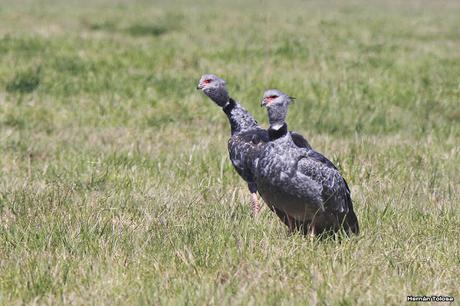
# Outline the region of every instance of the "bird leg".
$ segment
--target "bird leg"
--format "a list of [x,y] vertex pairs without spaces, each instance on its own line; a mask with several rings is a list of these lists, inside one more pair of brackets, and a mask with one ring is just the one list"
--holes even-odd
[[286,213],[287,225],[288,225],[289,233],[293,233],[294,232],[296,228],[295,223],[295,219],[290,216],[287,214]]
[[308,228],[308,232],[310,239],[314,239],[316,235],[315,225],[314,218],[310,224],[309,224]]
[[251,194],[251,204],[252,216],[255,217],[259,214],[261,209],[257,195],[257,185],[256,187],[255,183],[248,183],[248,187]]
[[257,216],[260,212],[260,206],[259,201],[257,195],[257,193],[253,192],[255,193],[251,193],[251,203],[252,215],[253,217],[257,217]]

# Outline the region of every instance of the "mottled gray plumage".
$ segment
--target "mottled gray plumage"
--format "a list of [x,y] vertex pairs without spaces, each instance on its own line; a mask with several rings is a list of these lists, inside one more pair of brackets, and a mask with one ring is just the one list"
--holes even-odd
[[[201,90],[217,105],[221,107],[227,116],[231,127],[231,137],[228,142],[228,149],[231,161],[238,174],[248,183],[248,187],[251,193],[255,193],[257,188],[252,170],[253,160],[256,158],[264,144],[269,141],[269,136],[266,130],[261,128],[257,122],[249,112],[238,103],[229,97],[225,81],[218,77],[212,74],[207,74],[202,76],[197,87]],[[291,132],[293,141],[298,147],[311,148],[307,140],[297,133]]]
[[336,167],[324,156],[310,148],[300,148],[296,146],[291,136],[287,131],[287,126],[284,121],[291,98],[282,92],[275,90],[269,90],[264,95],[263,105],[267,107],[270,124],[269,130],[270,140],[263,148],[258,157],[254,159],[253,170],[259,192],[266,203],[279,214],[284,213],[289,222],[295,227],[302,226],[304,230],[319,233],[330,231],[337,232],[342,226],[347,233],[359,233],[358,221],[354,212],[348,186]]

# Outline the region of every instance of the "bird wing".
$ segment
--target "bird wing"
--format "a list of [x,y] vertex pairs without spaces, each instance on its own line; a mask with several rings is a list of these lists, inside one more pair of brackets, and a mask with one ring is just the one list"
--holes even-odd
[[306,139],[300,134],[296,132],[291,131],[290,133],[293,141],[297,147],[302,148],[312,149],[310,145]]
[[268,134],[265,130],[258,128],[235,135],[230,138],[228,142],[228,149],[230,158],[234,167],[240,176],[246,181],[250,182],[254,180],[252,168],[253,161],[259,154],[263,144],[269,142]]
[[321,154],[313,150],[308,150],[299,160],[297,166],[297,171],[306,176],[311,180],[317,183],[322,188],[321,195],[325,209],[328,210],[339,213],[347,213],[352,207],[350,192],[347,184],[334,164]]

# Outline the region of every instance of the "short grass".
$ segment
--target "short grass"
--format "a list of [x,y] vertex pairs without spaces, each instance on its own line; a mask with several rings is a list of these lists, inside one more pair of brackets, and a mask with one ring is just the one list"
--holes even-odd
[[[403,305],[407,295],[439,294],[455,296],[458,304],[460,283],[460,3],[454,0],[432,1],[173,1],[0,1],[0,304],[68,304],[325,305]],[[266,115],[257,105],[265,88],[276,87],[298,98],[288,117],[290,127],[304,134],[317,149],[333,159],[349,182],[362,230],[361,235],[345,241],[311,241],[299,235],[290,235],[267,208],[256,221],[250,217],[249,198],[244,184],[231,167],[225,148],[230,129],[222,112],[194,89],[201,74],[211,72],[226,77],[232,95],[239,100],[265,125]]]

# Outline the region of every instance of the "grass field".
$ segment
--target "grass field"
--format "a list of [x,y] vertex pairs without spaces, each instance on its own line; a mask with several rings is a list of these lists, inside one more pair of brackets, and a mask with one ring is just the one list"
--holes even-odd
[[[404,305],[407,295],[448,295],[460,298],[460,1],[286,1],[174,1],[0,1],[0,304],[64,304],[313,305]],[[211,72],[226,78],[232,96],[243,103],[265,127],[268,120],[258,104],[265,88],[278,88],[298,98],[287,117],[291,129],[301,132],[317,150],[334,160],[349,183],[362,230],[360,236],[342,241],[312,241],[297,234],[291,235],[267,208],[256,221],[250,217],[249,194],[229,162],[226,145],[230,130],[224,114],[195,88],[201,74]]]

